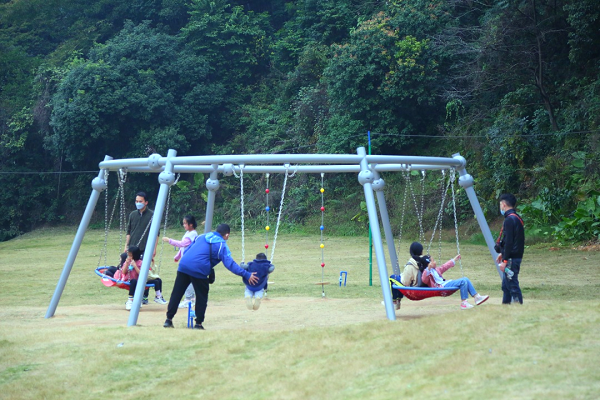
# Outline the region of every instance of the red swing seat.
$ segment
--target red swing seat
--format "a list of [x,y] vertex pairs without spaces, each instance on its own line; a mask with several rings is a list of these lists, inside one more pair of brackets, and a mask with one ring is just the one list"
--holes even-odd
[[[130,285],[129,281],[124,281],[116,279],[115,278],[105,274],[105,272],[108,268],[108,266],[100,266],[96,268],[95,273],[102,278],[102,282],[105,286],[110,287],[115,286],[122,289],[128,290],[130,289]],[[146,288],[154,287],[154,284],[146,284]]]
[[404,286],[392,285],[392,288],[400,291],[404,296],[413,301],[417,301],[433,297],[444,297],[449,296],[455,293],[459,288],[453,288],[449,289],[441,288],[417,287],[408,287]]

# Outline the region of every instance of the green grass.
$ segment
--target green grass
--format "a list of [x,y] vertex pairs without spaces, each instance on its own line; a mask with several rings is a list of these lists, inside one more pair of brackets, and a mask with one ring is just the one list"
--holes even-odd
[[[327,298],[321,299],[321,256],[318,236],[284,234],[278,239],[269,298],[256,313],[245,309],[240,279],[218,266],[216,283],[211,288],[208,312],[203,333],[185,329],[185,317],[181,311],[175,318],[176,329],[162,329],[165,307],[154,304],[141,309],[137,327],[127,327],[128,313],[123,309],[127,292],[102,286],[94,273],[104,236],[101,230],[88,231],[53,319],[43,319],[75,234],[75,227],[40,230],[0,244],[0,273],[3,288],[0,303],[0,399],[156,398],[255,399],[389,399],[393,398],[478,399],[595,399],[600,388],[600,253],[566,249],[550,251],[539,243],[527,249],[521,277],[525,306],[500,306],[500,280],[485,246],[462,242],[463,270],[480,292],[493,296],[486,304],[467,311],[460,310],[458,296],[413,302],[405,300],[395,322],[385,319],[377,269],[374,265],[373,287],[368,285],[368,239],[363,237],[328,237],[325,241],[325,280],[333,283],[325,287]],[[170,294],[176,270],[171,246],[165,246],[161,268],[166,299]],[[247,236],[246,259],[264,249],[261,234]],[[443,258],[453,257],[456,247],[451,241],[443,243]],[[229,242],[236,260],[240,257],[239,233]],[[109,238],[109,260],[118,257],[116,238]],[[348,271],[348,286],[340,288],[337,284],[340,269]],[[403,238],[400,260],[404,263],[410,238]],[[462,276],[459,266],[447,272],[447,278]]]

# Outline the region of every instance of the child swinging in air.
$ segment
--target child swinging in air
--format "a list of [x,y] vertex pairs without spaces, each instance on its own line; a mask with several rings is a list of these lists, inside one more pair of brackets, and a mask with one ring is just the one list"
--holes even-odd
[[245,293],[246,305],[249,310],[258,310],[265,291],[265,287],[267,284],[269,274],[274,271],[274,265],[271,264],[264,253],[259,253],[253,261],[247,264],[242,263],[240,266],[245,269],[246,269],[251,273],[255,271],[259,281],[253,285],[245,278],[242,278],[246,286]]

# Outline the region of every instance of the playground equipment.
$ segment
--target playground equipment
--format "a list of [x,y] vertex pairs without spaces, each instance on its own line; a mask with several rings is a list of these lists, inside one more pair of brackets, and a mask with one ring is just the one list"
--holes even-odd
[[[391,229],[384,193],[385,182],[379,174],[385,172],[419,170],[455,170],[460,174],[459,183],[465,190],[489,249],[492,263],[502,276],[494,261],[497,255],[494,249],[494,241],[473,188],[474,178],[465,171],[466,159],[457,153],[450,157],[367,155],[364,147],[359,147],[356,154],[286,154],[178,156],[176,150],[170,149],[165,157],[155,153],[145,158],[114,160],[108,155],[99,165],[100,170],[98,176],[92,180],[92,192],[45,317],[50,319],[54,314],[100,195],[108,187],[105,178],[108,171],[126,170],[130,173],[157,173],[160,185],[149,235],[150,239],[157,238],[161,220],[164,213],[169,188],[175,183],[175,173],[208,173],[209,177],[205,184],[208,190],[205,224],[205,232],[211,232],[216,193],[219,188],[218,175],[232,176],[235,170],[238,174],[242,163],[244,173],[288,173],[292,164],[296,173],[356,173],[363,188],[374,245],[382,292],[387,318],[391,320],[396,319],[391,293],[380,227],[381,222],[387,234]],[[133,305],[129,315],[128,326],[136,325],[144,289],[144,285],[137,285]],[[152,254],[156,244],[155,240],[148,240],[139,279],[146,282]],[[398,260],[393,236],[386,234],[386,241],[391,259]],[[378,215],[374,193],[376,193],[381,221]]]

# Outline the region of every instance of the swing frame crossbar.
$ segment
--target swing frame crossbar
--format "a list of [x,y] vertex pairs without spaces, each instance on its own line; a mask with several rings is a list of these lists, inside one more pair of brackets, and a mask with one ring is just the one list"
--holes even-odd
[[[145,158],[113,160],[109,155],[99,165],[100,170],[98,176],[92,180],[92,192],[45,317],[50,319],[54,314],[100,195],[107,187],[105,176],[108,172],[124,169],[128,172],[157,173],[160,186],[140,272],[139,281],[146,281],[156,242],[150,239],[158,235],[170,187],[176,182],[175,175],[179,173],[209,173],[206,185],[208,192],[204,233],[211,232],[216,194],[219,188],[218,175],[230,176],[243,170],[244,174],[255,173],[358,173],[358,181],[363,187],[375,251],[386,315],[389,320],[396,320],[383,245],[380,224],[383,225],[391,264],[396,267],[398,261],[383,189],[386,184],[379,173],[386,172],[417,170],[421,171],[453,169],[459,173],[459,185],[464,188],[489,249],[491,263],[502,277],[501,272],[495,262],[494,240],[474,190],[474,178],[466,172],[466,160],[458,152],[450,157],[405,156],[399,155],[367,155],[365,147],[358,147],[356,154],[280,154],[177,156],[176,150],[170,149],[165,157],[155,153]],[[144,285],[137,285],[128,322],[128,326],[136,325],[144,289]]]

